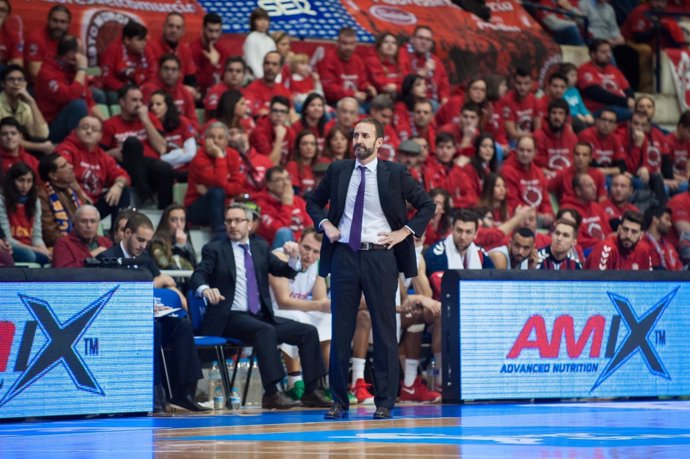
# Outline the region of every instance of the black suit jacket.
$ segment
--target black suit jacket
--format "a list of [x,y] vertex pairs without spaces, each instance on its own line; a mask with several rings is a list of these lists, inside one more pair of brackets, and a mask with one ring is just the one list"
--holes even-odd
[[[234,254],[231,242],[228,238],[207,243],[202,250],[202,260],[197,266],[191,278],[191,288],[195,291],[202,285],[206,284],[213,288],[217,288],[226,299],[216,304],[207,308],[202,324],[201,333],[218,336],[222,335],[229,317],[234,300],[236,279],[236,268]],[[268,278],[269,273],[275,276],[293,278],[298,274],[288,264],[275,256],[269,249],[267,244],[261,240],[251,239],[250,248],[254,264],[261,303],[262,312],[266,317],[273,318],[273,310],[270,296]]]
[[[153,259],[148,252],[144,252],[138,257],[131,258],[131,260],[136,260],[137,266],[148,270],[154,278],[161,274],[160,270]],[[113,245],[106,250],[100,253],[97,257],[98,260],[120,258],[124,259],[125,255],[119,243]]]
[[[418,183],[412,178],[404,165],[378,159],[377,177],[379,196],[382,209],[392,230],[397,230],[407,225],[416,235],[422,235],[435,210],[434,202]],[[325,176],[316,189],[306,195],[307,211],[316,226],[326,218],[337,227],[344,213],[348,187],[355,165],[355,160],[340,160],[330,165]],[[406,277],[414,277],[417,273],[417,269],[413,238],[411,235],[393,248],[395,254],[399,272],[403,272]],[[325,278],[331,271],[333,244],[325,237],[322,244],[319,266],[319,274]],[[412,219],[408,221],[406,201],[410,203],[417,211]],[[327,215],[324,209],[327,204],[330,204]]]

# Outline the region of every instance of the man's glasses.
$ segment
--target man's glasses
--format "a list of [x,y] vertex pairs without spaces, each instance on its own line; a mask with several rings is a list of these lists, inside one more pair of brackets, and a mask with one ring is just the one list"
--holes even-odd
[[225,223],[229,225],[238,224],[249,221],[249,219],[245,218],[227,218],[229,219],[225,219]]

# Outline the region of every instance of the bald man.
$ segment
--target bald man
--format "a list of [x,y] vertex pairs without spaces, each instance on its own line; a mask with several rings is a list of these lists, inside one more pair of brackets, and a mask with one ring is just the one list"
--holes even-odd
[[111,247],[112,243],[107,237],[97,235],[100,218],[97,208],[91,205],[83,205],[75,211],[73,230],[65,237],[59,238],[55,243],[53,255],[53,267],[84,267],[86,258],[94,258],[102,252]]

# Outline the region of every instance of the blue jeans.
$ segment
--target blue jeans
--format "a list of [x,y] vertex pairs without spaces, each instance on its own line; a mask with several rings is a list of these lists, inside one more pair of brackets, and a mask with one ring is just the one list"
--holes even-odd
[[206,193],[191,204],[187,209],[187,220],[191,223],[198,225],[210,225],[213,233],[225,233],[224,219],[225,201],[226,196],[224,191],[220,188],[210,188]]
[[294,241],[295,239],[293,231],[288,227],[282,227],[277,230],[274,236],[273,241],[271,245],[271,250],[283,247],[284,243],[290,241]]
[[85,100],[81,99],[75,99],[67,104],[50,124],[49,127],[50,132],[49,137],[50,141],[56,144],[62,142],[62,140],[70,134],[72,130],[76,128],[80,120],[84,117],[88,115],[88,108]]
[[37,263],[43,266],[44,265],[49,263],[50,261],[47,256],[41,253],[34,251],[29,248],[12,244],[12,254],[13,258],[16,263],[22,262],[29,263]]

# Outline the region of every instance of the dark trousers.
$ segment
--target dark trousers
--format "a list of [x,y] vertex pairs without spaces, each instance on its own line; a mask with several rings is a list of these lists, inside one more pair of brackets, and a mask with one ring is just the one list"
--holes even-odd
[[267,393],[275,392],[275,386],[285,375],[277,346],[282,343],[298,346],[305,388],[308,392],[317,388],[318,382],[326,373],[322,357],[318,333],[314,326],[282,318],[270,318],[245,312],[231,311],[223,336],[237,338],[252,345],[256,354],[263,385]]
[[164,348],[169,349],[174,357],[166,360],[173,390],[172,397],[183,397],[187,395],[195,396],[193,390],[196,386],[197,381],[203,377],[201,366],[194,340],[194,334],[191,322],[186,319],[166,316],[161,318],[155,319],[154,336],[156,363],[154,382],[157,382],[157,378],[160,374],[160,366],[159,362],[160,356],[158,346],[162,344]]
[[144,156],[142,143],[136,137],[128,137],[122,145],[123,167],[130,176],[133,185],[142,201],[150,198],[155,192],[158,197],[158,209],[164,209],[173,202],[173,195],[172,190],[174,182],[174,173],[171,165],[159,159]]
[[129,187],[124,187],[118,203],[114,206],[110,206],[105,199],[105,194],[102,195],[98,201],[93,204],[98,209],[99,213],[101,219],[105,218],[110,215],[114,218],[116,217],[120,209],[129,207],[130,203],[130,198]]
[[198,225],[210,225],[213,233],[216,234],[220,233],[225,234],[224,218],[225,202],[226,195],[223,189],[215,187],[208,189],[207,193],[191,203],[187,209],[187,219],[190,223]]
[[398,280],[398,270],[394,252],[390,250],[353,251],[345,244],[337,243],[334,248],[331,272],[331,287],[332,337],[329,376],[330,386],[334,399],[345,407],[349,407],[347,389],[349,363],[352,352],[351,345],[356,325],[356,319],[362,293],[363,293],[371,316],[374,342],[374,377],[375,403],[377,407],[392,408],[396,399],[399,380],[399,366],[395,308],[395,296]]

